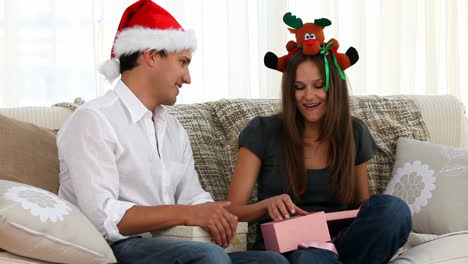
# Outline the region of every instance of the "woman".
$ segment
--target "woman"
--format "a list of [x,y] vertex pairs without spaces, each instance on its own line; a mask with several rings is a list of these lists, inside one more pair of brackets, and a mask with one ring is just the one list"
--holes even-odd
[[[283,74],[282,87],[282,112],[277,115],[254,118],[241,133],[239,137],[239,155],[229,192],[228,199],[232,203],[230,210],[242,221],[265,223],[288,218],[295,214],[304,215],[308,212],[322,211],[329,212],[361,208],[357,217],[347,229],[342,230],[334,240],[339,256],[328,250],[316,248],[298,249],[285,254],[291,263],[386,263],[406,241],[411,228],[411,216],[408,206],[398,198],[386,195],[374,195],[370,197],[368,182],[367,161],[373,157],[377,148],[365,124],[360,120],[351,116],[346,80],[342,79],[335,65],[331,63],[328,67],[329,71],[329,87],[326,88],[324,55],[304,55],[300,48],[291,55]],[[247,204],[256,182],[258,185],[258,203]],[[254,248],[264,248],[260,231]],[[333,62],[331,51],[327,61]]]

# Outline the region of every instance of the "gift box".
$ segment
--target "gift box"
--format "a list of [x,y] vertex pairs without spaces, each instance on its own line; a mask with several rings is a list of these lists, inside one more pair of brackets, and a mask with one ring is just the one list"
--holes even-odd
[[311,213],[305,216],[295,216],[284,220],[266,223],[261,225],[261,229],[263,236],[265,246],[267,250],[281,253],[297,249],[300,243],[319,242],[329,242],[336,233],[343,227],[351,222],[356,216],[359,210],[350,210],[344,211],[330,213],[318,212]]
[[[153,237],[166,238],[184,240],[188,240],[206,242],[212,242],[210,233],[206,231],[200,227],[196,226],[175,226],[173,227],[159,230],[151,232]],[[247,251],[247,242],[248,222],[239,222],[234,236],[229,247],[225,249],[226,252]]]

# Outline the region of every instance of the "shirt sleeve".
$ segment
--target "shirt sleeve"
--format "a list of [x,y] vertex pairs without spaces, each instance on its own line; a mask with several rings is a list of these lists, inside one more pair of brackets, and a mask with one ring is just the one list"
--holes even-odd
[[265,136],[265,123],[259,115],[249,122],[245,128],[240,133],[238,141],[239,147],[245,147],[251,151],[261,160],[263,160],[265,155],[265,146],[264,142],[266,141]]
[[374,156],[378,148],[366,124],[362,120],[353,117],[352,123],[353,125],[353,131],[355,143],[356,154],[355,165],[358,165],[368,161]]
[[183,204],[192,205],[201,204],[207,202],[213,202],[213,199],[211,195],[203,189],[200,183],[198,175],[195,169],[195,167],[192,150],[191,148],[189,139],[186,131],[184,129],[184,145],[185,147],[183,153],[182,166],[183,174],[182,178],[178,184],[176,188],[175,198],[177,204]]
[[117,227],[118,224],[127,210],[136,204],[118,200],[119,194],[119,175],[116,161],[121,152],[121,148],[111,127],[107,120],[96,111],[88,109],[79,109],[73,115],[65,128],[61,130],[57,139],[58,151],[62,169],[68,170],[71,181],[71,190],[76,198],[77,205],[104,237],[108,241],[112,242],[126,238],[126,236],[121,235]]

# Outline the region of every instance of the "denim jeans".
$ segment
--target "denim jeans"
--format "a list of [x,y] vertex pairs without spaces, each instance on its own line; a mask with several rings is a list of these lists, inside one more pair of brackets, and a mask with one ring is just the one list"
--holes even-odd
[[287,264],[288,260],[280,254],[274,252],[260,251],[253,251],[237,252],[226,254],[222,248],[216,245],[211,243],[181,240],[154,238],[150,238],[132,237],[115,243],[110,245],[119,264],[125,264],[129,263],[136,264],[171,263],[183,264],[181,263],[207,264],[211,263],[218,264],[230,263],[239,264],[255,263],[262,264]]
[[328,250],[314,248],[298,249],[286,254],[290,263],[319,263],[356,264],[360,263],[369,264],[380,264],[387,263],[400,247],[407,241],[412,225],[410,209],[405,202],[398,198],[390,195],[379,194],[373,196],[363,204],[356,218],[346,230],[338,235],[334,240],[339,256]]

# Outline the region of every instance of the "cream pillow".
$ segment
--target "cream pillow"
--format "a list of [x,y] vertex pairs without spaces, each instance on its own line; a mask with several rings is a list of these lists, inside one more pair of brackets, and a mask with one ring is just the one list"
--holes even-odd
[[0,248],[19,255],[46,261],[61,263],[115,263],[116,260],[111,249],[102,236],[82,213],[74,206],[50,192],[32,186],[4,180],[0,180]]
[[413,232],[439,235],[459,231],[468,230],[468,150],[440,145],[406,138],[399,138],[397,144],[396,158],[393,169],[392,178],[388,184],[385,193],[395,195],[406,201],[411,210],[413,222]]

